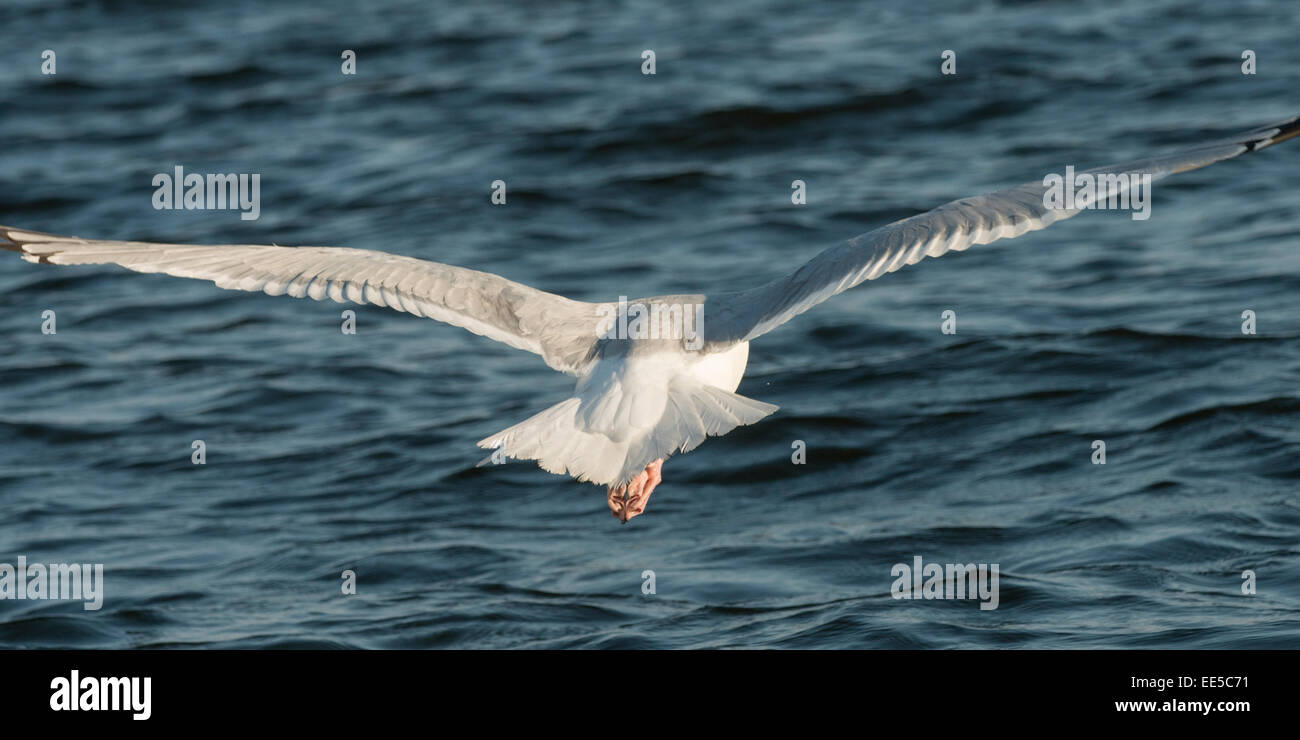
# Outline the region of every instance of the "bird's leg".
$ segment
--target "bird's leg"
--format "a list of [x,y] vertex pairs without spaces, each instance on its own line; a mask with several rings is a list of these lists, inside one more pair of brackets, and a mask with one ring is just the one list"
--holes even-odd
[[608,489],[608,504],[614,516],[624,523],[644,512],[648,500],[655,487],[662,481],[661,469],[664,459],[658,459],[650,464],[640,473],[626,484]]
[[629,488],[628,499],[624,506],[624,522],[643,513],[654,489],[662,480],[661,469],[664,462],[662,458],[649,464],[634,480],[641,482],[635,491]]
[[634,491],[639,492],[647,475],[643,472],[627,483],[616,487],[612,486],[608,488],[608,504],[613,515],[625,524],[627,520],[627,504],[629,500],[630,493]]

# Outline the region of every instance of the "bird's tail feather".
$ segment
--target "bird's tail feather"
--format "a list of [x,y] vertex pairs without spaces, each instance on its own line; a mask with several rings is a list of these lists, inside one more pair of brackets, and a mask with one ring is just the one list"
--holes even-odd
[[478,442],[478,446],[498,451],[478,464],[484,465],[504,457],[525,460],[536,460],[541,468],[556,474],[568,474],[580,480],[614,487],[629,481],[655,460],[694,449],[707,437],[726,434],[736,427],[754,423],[776,411],[778,407],[704,384],[687,376],[676,376],[668,384],[666,402],[660,419],[644,433],[614,441],[604,434],[585,429],[578,414],[581,398],[574,396],[524,421]]

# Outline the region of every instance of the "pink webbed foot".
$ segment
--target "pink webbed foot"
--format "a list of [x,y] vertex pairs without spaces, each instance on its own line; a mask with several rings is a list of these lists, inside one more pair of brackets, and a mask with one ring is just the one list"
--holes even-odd
[[608,504],[614,516],[624,523],[644,512],[650,496],[657,485],[662,482],[661,470],[664,459],[658,459],[650,464],[640,473],[625,485],[608,488]]

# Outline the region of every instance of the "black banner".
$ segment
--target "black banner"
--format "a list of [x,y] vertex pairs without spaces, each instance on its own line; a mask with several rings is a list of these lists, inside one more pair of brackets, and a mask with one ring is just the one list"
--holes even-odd
[[9,721],[27,720],[49,728],[75,723],[194,727],[246,726],[270,715],[305,724],[328,726],[375,717],[425,722],[434,711],[441,721],[458,717],[477,721],[607,715],[615,721],[695,710],[733,713],[738,722],[773,717],[859,715],[859,721],[907,717],[933,729],[974,727],[999,718],[1050,718],[1064,727],[1076,722],[1187,724],[1228,721],[1243,724],[1289,717],[1294,701],[1293,652],[1088,651],[842,652],[467,652],[19,651],[0,653],[0,710]]

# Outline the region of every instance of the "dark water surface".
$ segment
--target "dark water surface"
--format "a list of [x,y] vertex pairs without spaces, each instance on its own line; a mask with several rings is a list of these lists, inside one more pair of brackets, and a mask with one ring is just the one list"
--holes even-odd
[[[602,489],[520,465],[478,469],[476,441],[563,399],[573,383],[531,356],[442,324],[363,306],[356,336],[339,333],[341,305],[216,290],[210,284],[101,268],[50,268],[0,258],[0,561],[104,563],[107,599],[98,613],[60,601],[0,601],[0,647],[1300,647],[1300,142],[1160,183],[1150,221],[1092,212],[1042,232],[922,263],[843,295],[755,342],[740,393],[782,406],[775,416],[671,460],[646,516],[622,527],[607,513]],[[651,3],[198,2],[181,4],[36,0],[0,9],[0,223],[91,237],[206,243],[331,244],[384,250],[482,269],[578,299],[740,289],[776,278],[834,242],[957,197],[1247,129],[1300,112],[1297,8],[1287,2]],[[260,172],[262,216],[153,210],[151,177],[178,165],[192,172]],[[1001,564],[1000,608],[981,612],[975,602],[892,600],[892,565],[925,561]],[[489,183],[507,181],[508,206],[489,204]],[[957,76],[939,75],[942,50],[957,51]],[[358,52],[358,75],[340,74],[342,49]],[[57,51],[57,75],[40,75],[41,50]],[[208,443],[208,465],[189,463],[193,439]],[[657,51],[657,75],[640,74],[642,49]],[[808,205],[790,204],[793,179],[807,181]],[[358,594],[340,594],[342,570],[357,571]],[[939,332],[940,313],[957,311],[957,335]],[[58,334],[40,333],[43,310],[57,311]],[[1241,74],[1243,49],[1257,53],[1258,75]],[[1241,334],[1242,311],[1256,311],[1258,335]],[[1107,465],[1090,463],[1095,439],[1108,443]],[[1240,593],[1245,569],[1257,573],[1258,595]],[[790,463],[793,441],[807,443],[807,465]],[[645,569],[656,572],[656,594],[640,592]]]

